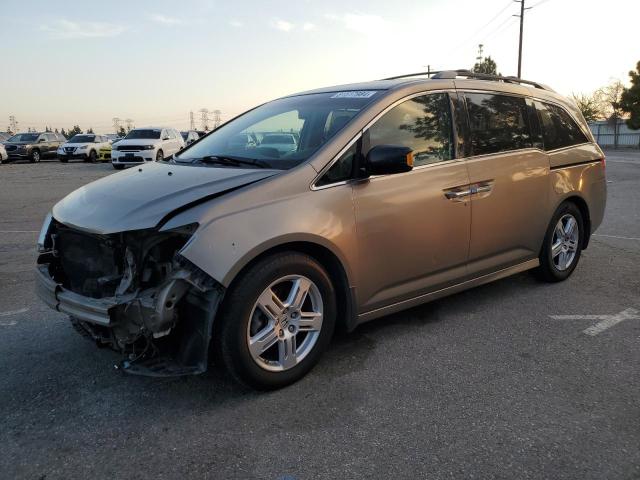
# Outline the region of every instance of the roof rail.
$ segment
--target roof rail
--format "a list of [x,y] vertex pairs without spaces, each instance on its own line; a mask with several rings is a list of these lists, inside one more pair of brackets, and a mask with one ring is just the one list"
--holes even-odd
[[464,69],[457,70],[450,70],[413,73],[386,78],[383,80],[392,80],[420,76],[428,76],[434,79],[454,79],[458,77],[473,78],[482,80],[499,81],[507,83],[513,83],[530,85],[540,89],[553,92],[551,88],[541,83],[522,79],[514,76],[505,76],[477,73]]

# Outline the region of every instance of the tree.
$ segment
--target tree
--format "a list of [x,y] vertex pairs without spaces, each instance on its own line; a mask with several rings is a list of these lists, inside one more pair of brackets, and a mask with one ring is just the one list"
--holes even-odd
[[66,137],[64,138],[69,138],[68,134],[66,133],[64,128],[63,127],[60,131],[60,133],[64,136]]
[[629,75],[631,78],[631,86],[623,90],[620,101],[620,106],[623,111],[630,114],[630,118],[626,122],[628,127],[635,130],[640,129],[640,60],[636,66],[636,71],[630,71]]
[[489,56],[488,56],[475,64],[472,70],[475,74],[476,73],[495,75],[499,75],[497,72],[497,66],[495,61]]
[[125,137],[127,134],[127,132],[124,127],[121,126],[119,130],[118,135],[121,137]]
[[579,94],[572,94],[571,96],[574,101],[582,113],[582,114],[587,122],[591,122],[596,120],[602,117],[602,112],[601,112],[599,103],[597,99],[594,94],[586,94],[583,93]]
[[621,108],[621,98],[624,87],[620,80],[615,80],[607,86],[600,88],[594,93],[604,118],[608,119],[614,130],[614,148],[618,148],[619,125],[619,120],[622,116],[623,111]]
[[88,134],[94,134],[94,132],[92,128],[93,127],[89,127],[89,129],[87,131]]
[[67,134],[67,138],[70,138],[78,134],[82,134],[83,132],[79,126],[75,124],[73,128],[68,130]]

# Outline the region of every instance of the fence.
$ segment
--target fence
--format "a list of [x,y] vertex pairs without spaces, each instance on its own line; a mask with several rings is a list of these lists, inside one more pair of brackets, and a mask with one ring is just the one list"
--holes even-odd
[[590,123],[589,126],[597,142],[600,146],[609,148],[617,146],[619,148],[629,148],[640,149],[640,131],[636,131],[629,129],[624,120],[620,119],[617,126],[617,142],[614,125],[608,121],[598,121]]

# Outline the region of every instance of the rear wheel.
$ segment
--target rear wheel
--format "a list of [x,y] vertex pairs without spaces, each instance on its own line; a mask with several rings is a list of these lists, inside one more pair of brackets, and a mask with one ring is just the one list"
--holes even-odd
[[31,163],[39,163],[41,159],[41,154],[39,150],[38,149],[34,149],[31,154],[31,155],[30,159]]
[[214,348],[228,372],[238,381],[253,388],[264,390],[280,388],[299,380],[316,364],[331,338],[334,330],[336,314],[335,293],[332,283],[327,273],[315,259],[301,253],[289,252],[275,255],[262,260],[242,274],[230,288],[219,316],[214,337]]
[[567,279],[574,271],[579,261],[585,233],[583,217],[578,207],[573,202],[564,202],[556,211],[548,227],[540,255],[540,265],[534,272],[539,279],[549,282],[558,282]]

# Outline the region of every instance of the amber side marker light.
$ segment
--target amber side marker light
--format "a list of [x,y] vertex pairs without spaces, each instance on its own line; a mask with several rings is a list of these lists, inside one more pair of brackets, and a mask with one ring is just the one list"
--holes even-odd
[[412,168],[413,168],[414,164],[414,156],[413,152],[411,152],[407,154],[406,159],[407,165]]

